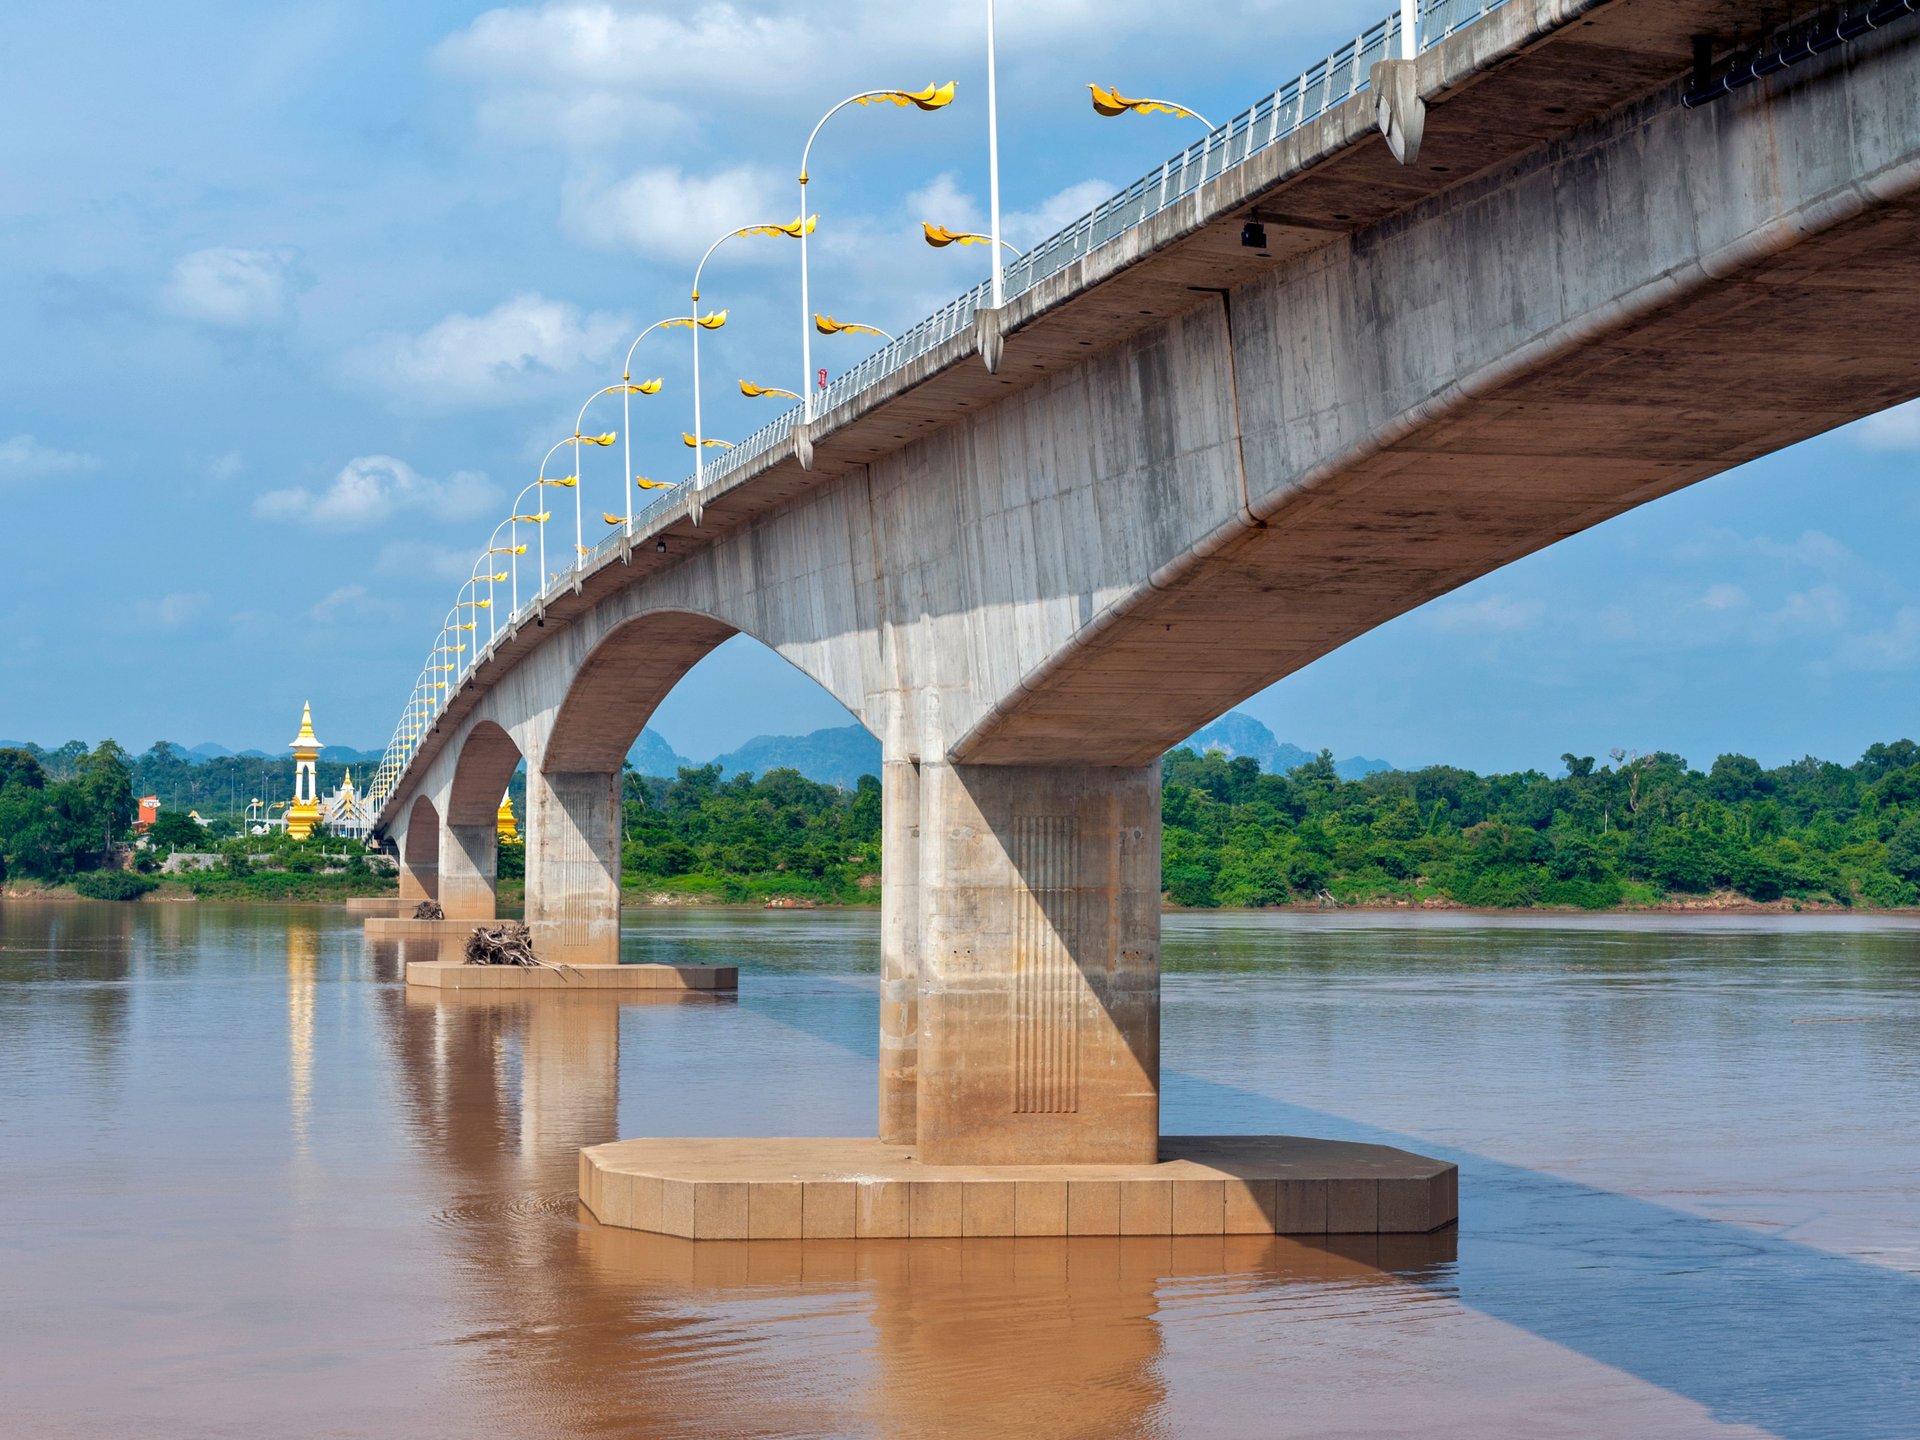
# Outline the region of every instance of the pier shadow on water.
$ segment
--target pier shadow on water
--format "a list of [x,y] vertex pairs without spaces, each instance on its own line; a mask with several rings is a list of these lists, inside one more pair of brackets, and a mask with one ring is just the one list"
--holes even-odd
[[[1616,1192],[1174,1070],[1163,1071],[1163,1133],[1296,1134],[1392,1145],[1457,1163],[1461,1171],[1457,1261],[1408,1267],[1402,1278],[1444,1292],[1474,1310],[1695,1402],[1724,1423],[1750,1425],[1792,1440],[1909,1440],[1920,1434],[1920,1277]],[[817,1035],[867,1057],[877,1052],[865,1036],[835,1024]],[[780,1022],[805,1025],[805,1014],[783,1008]],[[743,989],[743,1008],[757,1002]]]

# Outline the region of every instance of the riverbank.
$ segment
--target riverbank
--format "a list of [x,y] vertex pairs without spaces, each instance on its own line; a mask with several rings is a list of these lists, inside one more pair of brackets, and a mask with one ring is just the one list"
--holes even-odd
[[[1844,905],[1829,899],[1790,898],[1760,902],[1731,891],[1596,908],[1543,904],[1502,907],[1470,906],[1440,896],[1419,900],[1373,898],[1329,903],[1304,901],[1263,907],[1189,907],[1163,899],[1162,914],[1239,915],[1320,913],[1385,914],[1445,913],[1466,916],[1699,916],[1703,917],[1821,915],[1920,916],[1920,906]],[[397,885],[351,887],[327,884],[328,876],[259,875],[203,888],[171,879],[163,880],[153,891],[123,903],[174,904],[207,901],[228,904],[342,904],[349,898],[397,896]],[[711,890],[628,887],[621,894],[622,910],[874,910],[880,905],[877,887],[854,900],[833,900],[757,886],[751,894],[739,898]],[[10,882],[0,886],[0,900],[85,901],[71,886],[36,882]],[[497,898],[503,913],[524,907],[524,882],[501,881]]]

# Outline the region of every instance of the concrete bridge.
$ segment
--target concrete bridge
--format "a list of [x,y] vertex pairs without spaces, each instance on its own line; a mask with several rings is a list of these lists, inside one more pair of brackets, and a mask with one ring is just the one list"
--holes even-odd
[[651,712],[694,663],[735,632],[754,635],[834,694],[883,741],[885,810],[880,1134],[935,1163],[1151,1163],[1158,1135],[1159,755],[1213,717],[1355,636],[1503,564],[1703,478],[1920,393],[1920,22],[1906,17],[1695,107],[1686,93],[1718,78],[1735,43],[1767,49],[1762,5],[1737,0],[1512,0],[1268,144],[1255,145],[1170,202],[671,504],[581,564],[478,655],[387,786],[379,824],[398,843],[408,894],[437,895],[451,917],[492,914],[495,805],[516,765],[528,764],[527,917],[575,955],[617,949],[621,764]]

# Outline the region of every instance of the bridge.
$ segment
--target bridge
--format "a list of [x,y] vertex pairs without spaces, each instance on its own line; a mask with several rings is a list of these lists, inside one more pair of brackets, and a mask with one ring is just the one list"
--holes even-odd
[[1920,393],[1920,26],[1911,0],[1878,0],[1773,31],[1780,7],[1736,0],[1441,0],[1362,36],[1009,267],[1005,304],[972,291],[838,381],[811,423],[789,415],[584,555],[446,673],[430,668],[375,784],[380,830],[398,845],[406,895],[437,897],[451,918],[493,914],[495,806],[516,766],[528,765],[526,916],[562,955],[617,954],[620,767],[649,715],[693,664],[734,633],[751,634],[825,687],[883,741],[881,1135],[934,1164],[1152,1163],[1158,1150],[1159,755],[1215,716],[1368,629],[1528,553],[1744,462]]

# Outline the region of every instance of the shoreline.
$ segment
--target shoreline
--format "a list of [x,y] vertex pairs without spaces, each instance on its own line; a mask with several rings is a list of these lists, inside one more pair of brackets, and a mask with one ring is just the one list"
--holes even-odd
[[[1593,909],[1565,906],[1474,907],[1447,900],[1405,901],[1365,901],[1327,905],[1310,903],[1257,907],[1187,907],[1163,901],[1162,915],[1411,915],[1603,917],[1669,916],[1710,918],[1775,916],[1920,918],[1920,906],[1897,907],[1851,906],[1822,901],[1784,899],[1765,902],[1717,895],[1691,899]],[[307,898],[240,896],[203,898],[171,885],[128,901],[91,900],[61,886],[0,884],[0,901],[117,905],[230,904],[234,905],[343,907],[349,898],[387,898],[382,896]],[[778,911],[786,913],[876,911],[879,900],[869,902],[838,902],[794,897],[786,904],[654,893],[643,896],[622,895],[621,911],[670,910]],[[519,908],[520,896],[503,897],[510,908]]]

